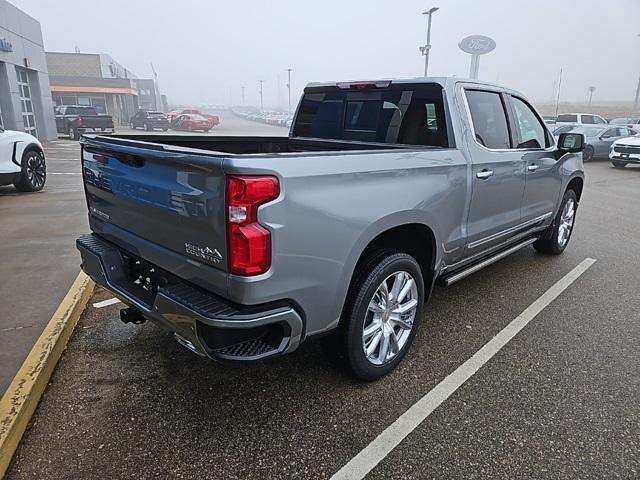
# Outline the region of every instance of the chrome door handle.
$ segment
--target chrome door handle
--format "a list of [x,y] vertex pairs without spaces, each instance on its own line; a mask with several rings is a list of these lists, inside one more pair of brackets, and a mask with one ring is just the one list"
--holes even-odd
[[538,165],[532,164],[527,167],[527,170],[531,172],[535,172],[539,167]]
[[493,171],[491,170],[484,169],[481,171],[476,173],[476,177],[479,179],[487,179],[493,175]]

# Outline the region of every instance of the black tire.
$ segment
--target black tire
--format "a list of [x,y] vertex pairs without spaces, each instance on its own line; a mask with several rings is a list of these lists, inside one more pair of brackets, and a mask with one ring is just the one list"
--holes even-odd
[[211,129],[206,129],[205,128],[204,133],[208,133],[210,130]]
[[130,122],[130,128],[134,130],[136,129],[135,124],[134,126],[133,122]]
[[77,130],[73,127],[71,127],[73,126],[69,127],[69,138],[72,140],[77,140],[79,139],[79,135]]
[[162,130],[163,132],[167,132],[168,130],[168,128],[163,128]]
[[583,153],[583,162],[588,162],[594,159],[594,148],[590,145],[588,145],[584,148]]
[[612,165],[616,168],[625,168],[628,162],[620,161],[616,160],[612,160]]
[[23,192],[34,192],[42,190],[46,182],[46,163],[43,154],[35,149],[32,148],[25,151],[22,158],[22,168],[20,177],[18,181],[14,183],[16,189]]
[[[348,369],[355,378],[365,381],[374,381],[391,372],[401,361],[409,349],[419,327],[424,299],[424,284],[420,267],[414,258],[407,254],[386,248],[373,254],[356,270],[348,292],[338,328],[335,333],[322,339],[324,353]],[[378,289],[386,279],[397,272],[407,272],[413,277],[417,292],[417,305],[410,330],[398,352],[384,364],[376,365],[369,360],[364,350],[363,332],[369,313],[368,308]]]
[[153,130],[146,122],[144,125],[144,129],[147,131],[149,131]]
[[[575,218],[577,211],[578,204],[576,194],[574,190],[567,190],[563,198],[553,223],[540,239],[533,243],[533,246],[538,252],[547,254],[556,255],[563,253],[567,246],[571,237],[575,223]],[[572,222],[568,230],[566,239],[563,244],[559,237],[560,230],[563,224],[562,220],[566,205],[572,201],[573,203],[573,211]]]

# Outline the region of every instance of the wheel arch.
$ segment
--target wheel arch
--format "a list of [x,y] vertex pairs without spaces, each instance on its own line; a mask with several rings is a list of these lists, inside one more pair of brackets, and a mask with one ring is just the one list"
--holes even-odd
[[360,248],[357,258],[350,270],[348,288],[350,288],[359,267],[372,255],[381,249],[391,249],[406,253],[415,258],[420,267],[424,282],[425,302],[429,299],[435,279],[435,271],[438,255],[435,230],[425,223],[413,221],[390,226],[377,232]]
[[22,162],[26,153],[30,151],[34,150],[44,157],[44,151],[42,146],[38,142],[30,141],[23,141],[21,140],[14,143],[13,156],[12,160],[14,164],[20,168],[22,168]]
[[568,190],[572,190],[575,192],[578,202],[580,202],[581,197],[584,185],[584,179],[580,176],[574,176],[567,184],[565,190],[565,194]]

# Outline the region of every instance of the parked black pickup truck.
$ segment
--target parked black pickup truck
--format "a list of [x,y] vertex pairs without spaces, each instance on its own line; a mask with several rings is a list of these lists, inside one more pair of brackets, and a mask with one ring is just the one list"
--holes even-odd
[[90,106],[67,105],[57,106],[55,112],[57,133],[68,134],[72,140],[78,140],[83,133],[114,133],[114,125],[112,117],[108,115],[98,114],[95,108]]

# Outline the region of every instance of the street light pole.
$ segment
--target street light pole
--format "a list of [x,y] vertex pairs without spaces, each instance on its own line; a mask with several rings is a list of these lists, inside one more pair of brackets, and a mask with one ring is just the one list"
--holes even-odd
[[425,59],[424,76],[427,77],[428,73],[429,56],[431,47],[430,40],[431,32],[432,14],[439,10],[439,7],[434,7],[426,11],[421,14],[429,16],[428,17],[427,35],[426,44],[423,46],[419,47],[420,50]]
[[245,86],[241,86],[241,90],[242,94],[241,93],[242,99],[242,104],[244,107],[245,103]]
[[[638,84],[634,100],[633,107],[633,114],[638,113],[638,109],[640,98],[640,77],[639,75]],[[636,36],[640,37],[640,33]]]
[[286,70],[288,74],[287,86],[288,92],[288,116],[291,116],[291,74],[292,70],[293,69],[290,68],[286,69]]
[[260,103],[260,109],[261,113],[264,109],[263,108],[263,86],[264,80],[259,80],[259,85]]

